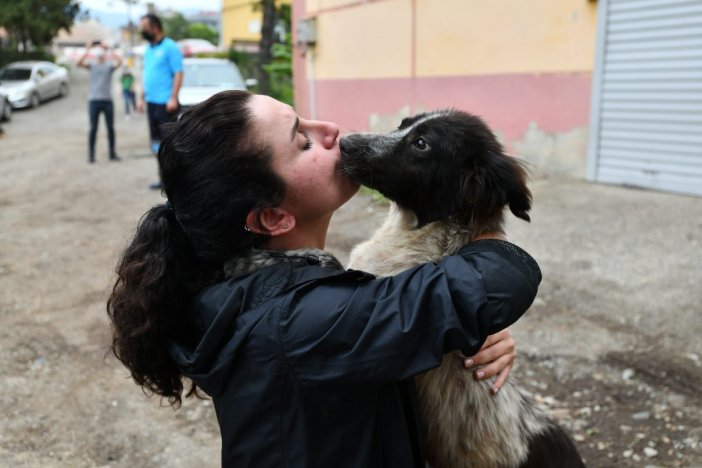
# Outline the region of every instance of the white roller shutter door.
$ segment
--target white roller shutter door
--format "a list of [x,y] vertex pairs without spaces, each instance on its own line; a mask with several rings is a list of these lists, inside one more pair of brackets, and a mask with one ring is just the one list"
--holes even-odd
[[587,178],[601,182],[632,185],[687,194],[702,195],[702,0],[600,0],[598,15],[598,29],[597,60],[594,74]]

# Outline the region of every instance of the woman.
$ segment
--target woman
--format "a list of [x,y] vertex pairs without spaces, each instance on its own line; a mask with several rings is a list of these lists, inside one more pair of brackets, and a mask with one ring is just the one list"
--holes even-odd
[[[483,364],[481,379],[498,375],[498,388],[514,360],[513,340],[505,330],[532,304],[541,275],[534,260],[516,246],[506,249],[503,242],[484,240],[466,246],[458,255],[380,280],[359,271],[345,271],[324,248],[330,216],[359,189],[339,169],[338,129],[334,124],[300,119],[291,107],[267,97],[234,91],[219,94],[184,114],[169,130],[158,154],[168,204],[153,207],[144,217],[118,268],[118,279],[107,305],[114,331],[113,350],[140,386],[180,404],[185,375],[197,386],[213,398],[222,434],[222,466],[359,467],[424,467],[415,408],[413,376],[439,365],[443,353],[460,348],[468,356],[475,354],[490,334],[495,334],[468,365]],[[512,256],[521,251],[521,261]]]

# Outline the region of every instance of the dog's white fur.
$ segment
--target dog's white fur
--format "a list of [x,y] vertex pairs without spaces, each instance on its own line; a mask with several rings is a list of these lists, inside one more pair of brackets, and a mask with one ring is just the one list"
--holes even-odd
[[[544,431],[547,425],[546,416],[529,402],[518,388],[507,381],[496,395],[491,395],[488,383],[475,381],[471,373],[463,367],[463,357],[459,351],[444,356],[441,366],[421,375],[416,378],[425,443],[428,459],[434,468],[481,468],[516,467],[526,459],[529,435]],[[389,276],[426,262],[437,261],[446,256],[454,254],[473,238],[473,234],[450,220],[431,223],[420,229],[415,229],[416,221],[415,216],[392,203],[387,217],[382,225],[369,240],[358,245],[351,251],[349,267],[369,272],[379,276]]]

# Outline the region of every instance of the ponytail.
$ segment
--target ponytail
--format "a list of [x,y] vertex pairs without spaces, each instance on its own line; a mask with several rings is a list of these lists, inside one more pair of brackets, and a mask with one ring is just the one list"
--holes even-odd
[[[236,255],[264,243],[267,238],[244,230],[247,213],[262,207],[277,206],[284,197],[285,183],[271,167],[272,153],[266,144],[256,143],[250,92],[233,90],[219,93],[185,112],[177,121],[163,126],[164,137],[161,143],[158,156],[164,190],[173,207],[168,204],[154,207],[140,220],[134,239],[124,252],[117,270],[117,280],[107,304],[107,311],[113,326],[112,352],[130,371],[134,381],[146,391],[161,395],[173,405],[180,405],[183,386],[179,369],[169,356],[168,349],[171,341],[190,345],[195,338],[188,322],[191,301],[197,292],[222,278],[224,262]],[[194,385],[187,396],[196,392]]]
[[[187,325],[186,311],[189,298],[202,284],[203,275],[198,274],[200,268],[192,252],[192,246],[179,223],[173,210],[167,204],[154,207],[145,214],[140,221],[134,238],[123,254],[117,269],[118,277],[107,303],[107,312],[112,324],[113,338],[111,348],[113,353],[129,370],[134,381],[146,390],[164,396],[171,405],[179,406],[183,389],[180,370],[168,355],[168,342],[179,336]],[[187,396],[195,392],[194,384]]]

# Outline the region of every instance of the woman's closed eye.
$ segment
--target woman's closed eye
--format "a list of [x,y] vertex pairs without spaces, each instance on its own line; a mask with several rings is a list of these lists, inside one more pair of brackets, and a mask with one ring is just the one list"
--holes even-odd
[[305,138],[305,142],[302,148],[302,150],[309,150],[312,146],[312,140],[305,134],[303,134],[304,138]]

